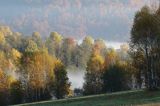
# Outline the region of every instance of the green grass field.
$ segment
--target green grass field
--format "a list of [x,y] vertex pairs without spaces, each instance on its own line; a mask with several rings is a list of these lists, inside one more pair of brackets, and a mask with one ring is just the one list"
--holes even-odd
[[34,103],[19,105],[16,106],[132,106],[136,105],[149,106],[160,106],[159,102],[160,104],[160,91],[148,92],[149,91],[140,90],[138,91],[129,91],[113,93],[109,94],[105,94],[89,96],[66,99],[51,101],[47,101]]

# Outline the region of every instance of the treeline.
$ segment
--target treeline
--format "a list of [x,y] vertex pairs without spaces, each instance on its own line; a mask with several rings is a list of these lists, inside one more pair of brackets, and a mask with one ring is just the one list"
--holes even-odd
[[[108,50],[105,57],[103,57],[100,53],[100,49],[93,49],[92,54],[87,64],[86,72],[85,77],[85,82],[83,86],[83,94],[86,95],[98,94],[102,93],[119,91],[132,89],[133,88],[132,81],[131,72],[129,69],[129,58],[127,55],[128,50],[127,46],[123,46],[121,53],[116,51],[113,49]],[[119,54],[123,54],[122,56]],[[122,57],[123,55],[123,59]],[[127,57],[124,57],[125,56]]]
[[147,6],[144,6],[141,10],[137,12],[135,16],[134,21],[131,32],[130,47],[129,51],[128,52],[129,58],[128,58],[124,61],[121,59],[116,58],[116,53],[111,52],[105,56],[107,57],[105,58],[104,58],[100,55],[100,51],[95,50],[92,54],[88,62],[86,71],[87,71],[86,75],[85,76],[85,82],[83,87],[85,95],[96,94],[107,92],[111,92],[124,90],[133,89],[140,89],[145,88],[150,91],[155,90],[159,90],[160,84],[160,30],[160,8],[156,9],[151,8]]
[[[71,68],[75,67],[84,69],[84,68],[88,67],[88,64],[94,64],[94,62],[98,60],[90,61],[90,57],[96,56],[95,59],[100,57],[105,59],[107,51],[109,53],[108,58],[114,58],[114,53],[118,53],[117,54],[116,60],[119,54],[120,58],[121,56],[121,60],[125,60],[127,56],[124,54],[127,54],[128,46],[126,45],[122,45],[121,50],[117,51],[107,48],[104,41],[100,39],[95,40],[91,37],[87,36],[83,39],[82,43],[78,44],[78,41],[72,38],[65,38],[56,32],[51,32],[49,37],[43,40],[38,32],[34,32],[31,36],[26,36],[18,32],[11,31],[9,27],[5,26],[0,26],[0,85],[0,104],[5,105],[21,103],[31,102],[50,99],[54,97],[58,99],[66,97],[72,95],[72,91],[70,89],[71,84],[68,80],[66,68]],[[93,69],[97,67],[94,66],[89,66]]]
[[87,65],[87,72],[85,76],[84,92],[85,95],[96,94],[107,92],[119,91],[123,90],[134,89],[140,89],[145,88],[148,90],[158,90],[160,86],[160,32],[160,8],[156,9],[151,8],[147,6],[144,6],[141,10],[137,12],[135,16],[134,21],[131,32],[130,46],[130,50],[128,52],[129,58],[122,62],[122,58],[116,58],[116,53],[113,53],[113,51],[110,51],[110,53],[106,55],[106,58],[104,58],[100,55],[100,51],[95,50],[95,51],[91,56]]
[[[39,34],[40,33],[35,32],[31,37],[24,36],[19,33],[15,33],[10,30],[9,27],[3,26],[1,26],[0,29],[0,102],[1,106],[6,105],[22,103],[38,101],[43,100],[48,100],[54,97],[58,99],[63,98],[69,95],[71,90],[70,91],[70,87],[71,83],[68,80],[66,68],[62,61],[52,54],[53,52],[50,48],[52,44],[54,48],[55,47],[53,43],[50,39],[44,42],[41,38]],[[53,35],[53,36],[51,37],[56,36],[57,42],[59,36]],[[45,45],[50,44],[47,46]]]
[[134,70],[137,80],[135,81],[139,84],[139,88],[141,88],[143,83],[144,83],[144,86],[150,90],[154,90],[159,88],[160,86],[160,44],[160,5],[158,9],[151,8],[147,6],[144,6],[141,10],[137,12],[134,19],[134,23],[131,32],[131,39],[130,46],[131,50],[130,54],[132,58],[132,66],[135,66],[131,68]]

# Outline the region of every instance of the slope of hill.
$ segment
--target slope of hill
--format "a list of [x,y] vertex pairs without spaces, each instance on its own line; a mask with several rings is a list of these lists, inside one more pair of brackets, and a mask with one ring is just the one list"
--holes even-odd
[[160,91],[156,91],[152,92],[141,90],[137,90],[139,91],[129,91],[113,93],[109,94],[105,94],[89,96],[66,99],[52,101],[48,101],[33,103],[18,105],[16,106],[131,106],[136,105],[141,106],[139,105],[148,106],[152,106],[149,104],[152,104],[154,106],[159,106],[158,103],[160,103]]

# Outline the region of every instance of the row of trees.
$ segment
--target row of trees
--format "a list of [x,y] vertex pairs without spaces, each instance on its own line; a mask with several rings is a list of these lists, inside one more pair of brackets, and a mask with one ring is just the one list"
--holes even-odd
[[[101,73],[99,73],[97,68],[95,62],[101,61],[100,64],[106,64],[106,67],[108,67],[106,61],[104,61],[104,58],[112,60],[110,62],[113,64],[115,60],[119,56],[120,59],[125,61],[128,56],[127,55],[128,45],[121,45],[121,50],[117,51],[113,49],[108,49],[106,46],[104,41],[100,39],[95,40],[88,36],[84,38],[81,44],[79,44],[72,38],[64,38],[56,32],[52,32],[48,38],[42,39],[39,33],[35,32],[30,36],[25,36],[17,32],[12,32],[9,27],[1,26],[0,29],[1,34],[0,35],[0,48],[2,55],[5,59],[1,58],[2,63],[0,67],[3,73],[7,78],[12,76],[13,82],[8,83],[16,83],[12,86],[18,86],[18,87],[20,94],[16,94],[25,97],[18,100],[23,100],[20,102],[30,102],[42,100],[49,99],[54,96],[59,99],[70,93],[69,87],[70,83],[68,82],[67,73],[65,68],[71,67],[86,68],[87,66],[87,72],[92,69],[97,70],[98,77],[101,77]],[[12,87],[7,86],[8,94],[11,95],[11,91]],[[103,66],[99,68],[104,72]],[[116,58],[115,55],[119,55]],[[13,92],[17,90],[13,89]],[[100,59],[98,61],[95,59]],[[2,65],[5,63],[7,65]],[[13,97],[12,95],[8,97]],[[89,66],[91,69],[88,69]]]
[[141,10],[136,13],[135,17],[134,22],[131,33],[131,37],[130,48],[131,48],[130,52],[132,59],[132,68],[135,72],[135,75],[137,79],[137,83],[139,83],[139,88],[143,87],[141,86],[143,85],[149,89],[149,90],[153,90],[158,89],[158,88],[160,85],[160,60],[159,62],[160,56],[160,48],[159,50],[160,42],[160,8],[156,9],[149,8],[148,6],[144,6]]
[[1,44],[1,49],[6,50],[6,51],[12,48],[14,48],[20,52],[24,52],[29,43],[32,46],[37,46],[35,47],[39,49],[42,48],[47,48],[49,54],[55,57],[56,57],[62,61],[63,61],[64,65],[68,67],[72,66],[80,68],[85,68],[89,59],[93,46],[97,46],[97,48],[101,49],[101,54],[104,56],[106,52],[107,47],[106,49],[105,43],[103,40],[99,39],[94,40],[92,37],[88,36],[86,36],[83,40],[81,44],[77,44],[79,43],[74,39],[71,37],[63,38],[59,33],[55,32],[51,32],[49,36],[45,39],[42,39],[40,34],[38,33],[40,32],[35,32],[31,35],[33,36],[26,36],[18,32],[12,32],[9,27],[3,26],[1,26],[0,38],[2,45]]
[[5,105],[21,103],[38,101],[51,99],[52,97],[56,97],[57,99],[62,98],[63,98],[69,94],[70,90],[70,83],[68,79],[65,65],[61,62],[61,60],[52,55],[48,52],[48,49],[44,44],[38,33],[33,33],[33,35],[31,38],[22,36],[20,33],[15,33],[11,31],[8,27],[1,26],[0,29],[0,103],[1,105]]
[[[132,89],[138,89],[145,88],[148,90],[158,90],[160,86],[160,60],[159,62],[160,56],[160,48],[159,50],[160,44],[160,6],[158,9],[154,9],[147,6],[144,6],[141,10],[136,13],[134,20],[133,26],[131,31],[130,48],[128,51],[128,53],[124,53],[125,55],[118,56],[116,52],[112,50],[107,53],[105,57],[101,55],[99,49],[93,49],[92,54],[88,62],[87,67],[87,72],[85,76],[85,82],[83,87],[85,95],[96,94],[107,92],[111,92]],[[123,46],[121,50],[125,51],[125,46]]]
[[[115,51],[114,49],[108,50],[108,51],[105,57],[103,57],[100,53],[100,51],[96,49],[97,50],[93,50],[92,54],[88,62],[86,72],[87,70],[85,77],[85,82],[83,86],[84,94],[85,95],[97,94],[109,92],[113,92],[117,91],[128,90],[132,88],[132,83],[131,74],[128,69],[128,59],[130,59],[126,56],[125,58],[118,54],[120,52]],[[123,52],[125,51],[123,48]],[[123,47],[125,47],[124,45]]]
[[[84,68],[88,66],[87,64],[95,64],[91,63],[97,60],[90,61],[90,57],[94,56],[97,52],[100,56],[95,58],[103,57],[102,58],[106,57],[106,52],[111,50],[106,47],[104,40],[99,39],[95,40],[88,36],[84,38],[81,44],[79,44],[72,38],[64,38],[56,32],[52,32],[48,38],[42,39],[39,33],[35,32],[30,36],[25,36],[20,33],[16,32],[12,32],[9,27],[4,26],[0,26],[0,82],[1,86],[0,94],[0,98],[6,98],[4,99],[0,99],[1,104],[7,104],[5,103],[14,104],[27,102],[31,102],[50,99],[55,96],[58,99],[63,98],[71,93],[70,86],[71,85],[68,80],[66,68],[73,66],[72,67]],[[125,45],[121,47],[124,49]],[[120,52],[119,52],[119,54],[125,54]],[[120,55],[123,57],[125,55]],[[91,67],[94,69],[95,67]]]

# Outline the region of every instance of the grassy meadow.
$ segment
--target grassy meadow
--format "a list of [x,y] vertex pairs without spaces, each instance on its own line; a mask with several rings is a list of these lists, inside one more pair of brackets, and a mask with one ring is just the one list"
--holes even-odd
[[160,100],[160,91],[149,92],[149,91],[140,90],[138,91],[130,91],[120,92],[108,94],[93,95],[93,96],[80,97],[65,99],[59,100],[47,101],[34,103],[18,105],[16,106],[136,106],[159,106]]

